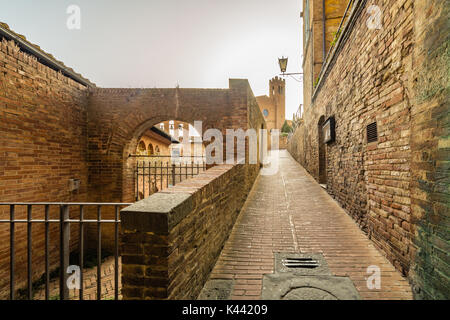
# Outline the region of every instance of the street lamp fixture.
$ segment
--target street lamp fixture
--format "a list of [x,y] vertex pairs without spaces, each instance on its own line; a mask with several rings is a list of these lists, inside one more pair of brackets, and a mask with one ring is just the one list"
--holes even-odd
[[287,68],[288,58],[283,56],[282,58],[278,58],[278,61],[281,72],[280,76],[297,75],[303,75],[303,73],[286,73]]
[[281,72],[284,73],[285,73],[287,68],[288,58],[283,56],[282,58],[278,58],[278,60]]

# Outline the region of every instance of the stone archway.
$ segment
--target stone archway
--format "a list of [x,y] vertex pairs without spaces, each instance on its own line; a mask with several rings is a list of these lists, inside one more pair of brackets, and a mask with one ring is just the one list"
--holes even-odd
[[[87,115],[88,150],[87,154],[89,170],[87,186],[90,202],[135,202],[133,171],[134,165],[133,160],[129,160],[129,154],[133,153],[142,134],[149,128],[161,122],[168,120],[179,120],[192,124],[196,121],[202,121],[202,133],[211,128],[219,129],[225,135],[227,129],[239,129],[258,128],[265,122],[257,104],[247,80],[236,79],[230,81],[229,89],[116,89],[92,88],[89,93]],[[114,230],[105,228],[102,242],[106,245],[113,242]],[[249,184],[257,173],[254,165],[249,171]],[[114,218],[114,212],[105,211],[101,213],[103,218]]]
[[122,202],[133,201],[132,184],[133,180],[128,178],[128,170],[130,165],[127,159],[129,154],[133,153],[141,135],[150,127],[167,120],[178,120],[192,124],[196,121],[202,121],[202,133],[211,127],[221,130],[224,135],[227,128],[237,129],[241,128],[245,130],[250,127],[260,126],[259,121],[264,122],[257,105],[247,80],[230,80],[230,89],[184,89],[179,88],[165,89],[114,89],[94,88],[90,90],[88,108],[88,127],[89,197],[91,201],[106,202]]
[[[151,118],[146,121],[138,126],[133,134],[131,138],[128,142],[124,147],[123,152],[123,167],[122,194],[122,198],[127,202],[132,202],[135,200],[136,184],[136,177],[135,170],[138,159],[130,156],[135,153],[136,148],[143,134],[152,127],[157,125],[157,124],[165,121],[172,120],[181,121],[190,124],[194,126],[193,122],[191,123],[179,118],[175,119],[163,119],[159,118]],[[203,131],[203,125],[201,129]]]

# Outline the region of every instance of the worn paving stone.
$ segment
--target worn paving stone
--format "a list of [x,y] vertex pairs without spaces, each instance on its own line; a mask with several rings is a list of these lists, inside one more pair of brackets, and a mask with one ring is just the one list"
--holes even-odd
[[[259,176],[210,276],[210,279],[235,279],[231,299],[256,299],[261,298],[263,274],[274,273],[274,256],[275,252],[294,253],[322,253],[333,276],[349,277],[362,299],[412,299],[412,292],[407,280],[397,271],[359,228],[354,221],[286,151],[282,150],[279,154],[280,158],[278,174],[270,176]],[[370,290],[367,285],[367,279],[371,274],[367,273],[367,268],[372,265],[379,266],[381,273],[381,288]]]

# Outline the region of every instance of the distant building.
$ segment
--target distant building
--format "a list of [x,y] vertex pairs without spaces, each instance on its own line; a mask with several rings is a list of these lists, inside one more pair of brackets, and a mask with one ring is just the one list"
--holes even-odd
[[[200,159],[196,160],[203,161],[200,157],[205,155],[205,148],[202,139],[200,135],[191,124],[182,121],[172,120],[167,120],[156,125],[155,127],[162,131],[171,136],[179,142],[179,144],[170,146],[175,153],[172,153],[181,156],[195,156]],[[188,142],[184,141],[185,135],[187,135],[190,146],[190,153],[183,149],[184,145]],[[172,151],[167,151],[166,155],[171,154]]]
[[172,143],[179,144],[179,141],[175,139],[163,131],[154,126],[145,132],[141,138],[139,142],[137,147],[136,154],[141,155],[153,156],[156,155],[170,155],[169,148]]
[[266,122],[268,131],[270,131],[273,129],[281,129],[285,121],[285,80],[278,77],[275,77],[269,81],[269,96],[265,95],[256,97],[257,102],[263,115]]

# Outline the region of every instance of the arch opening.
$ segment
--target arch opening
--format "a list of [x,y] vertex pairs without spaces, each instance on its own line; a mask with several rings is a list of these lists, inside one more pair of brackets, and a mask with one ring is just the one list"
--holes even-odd
[[[179,120],[152,119],[143,123],[137,128],[128,142],[124,147],[123,188],[123,199],[129,199],[126,201],[136,201],[145,198],[154,193],[158,192],[184,180],[192,177],[206,170],[205,151],[205,146],[200,135],[190,122]],[[142,151],[142,146],[147,146],[146,151]]]

